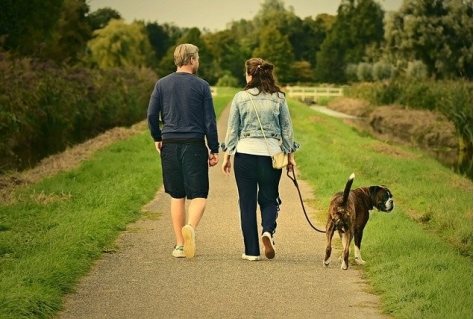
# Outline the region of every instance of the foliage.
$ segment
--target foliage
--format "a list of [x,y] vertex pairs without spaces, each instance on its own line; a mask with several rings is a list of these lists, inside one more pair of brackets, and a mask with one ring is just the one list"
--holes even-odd
[[151,49],[146,30],[143,24],[139,22],[135,22],[131,24],[127,24],[122,20],[111,20],[107,26],[102,29],[94,31],[94,38],[88,44],[89,55],[87,59],[93,64],[101,68],[126,67],[134,66],[137,67],[143,67],[147,66],[151,55]]
[[321,49],[317,54],[317,62],[315,70],[317,82],[343,83],[347,81],[345,72],[347,64],[362,62],[368,50],[377,50],[381,46],[383,39],[383,12],[379,4],[371,0],[343,0],[339,6],[337,18],[330,30],[325,41],[322,44]]
[[466,81],[439,81],[415,79],[411,80],[394,80],[385,82],[353,84],[344,91],[345,96],[350,97],[364,99],[375,105],[382,105],[397,104],[414,109],[423,109],[437,111],[443,114],[454,123],[459,137],[459,148],[462,150],[472,148],[473,139],[472,134],[473,111],[472,106],[473,105],[472,94],[473,87],[472,82]]
[[[244,71],[244,63],[251,55],[247,48],[243,47],[240,41],[241,38],[235,36],[235,32],[229,30],[225,30],[211,34],[207,34],[203,36],[204,41],[207,49],[213,58],[211,66],[209,63],[205,63],[203,67],[208,68],[214,67],[214,71],[220,82],[223,77],[227,78],[228,76],[238,80],[234,87],[244,86],[245,82]],[[220,86],[223,84],[216,84]]]
[[238,87],[239,85],[239,81],[231,75],[228,72],[221,77],[219,79],[216,85],[218,86],[225,87]]
[[90,27],[85,16],[88,11],[88,8],[84,0],[64,0],[61,15],[52,35],[52,39],[51,44],[44,48],[42,56],[43,56],[58,62],[62,62],[66,61],[70,64],[77,64],[84,56],[85,49],[92,36]]
[[472,1],[456,0],[412,1],[405,0],[399,11],[391,13],[387,16],[385,32],[386,48],[388,55],[393,63],[399,60],[409,61],[420,60],[427,66],[429,76],[444,79],[464,77],[472,81],[473,69],[472,65],[473,57],[472,45],[473,23],[472,17],[473,13]]
[[183,30],[173,25],[168,24],[160,25],[156,22],[148,23],[145,25],[148,37],[149,42],[153,50],[154,54],[154,58],[149,66],[153,69],[158,69],[158,65],[159,61],[165,57],[169,48],[174,47],[177,41],[183,34]]
[[[176,67],[174,63],[174,52],[176,45],[184,43],[190,43],[196,45],[199,49],[200,65],[199,72],[199,76],[207,80],[208,79],[207,74],[212,78],[217,75],[211,73],[212,70],[207,69],[203,66],[207,63],[211,63],[212,59],[211,57],[211,53],[207,51],[204,40],[201,36],[201,31],[197,28],[191,28],[186,31],[176,42],[173,46],[169,47],[167,53],[159,63],[158,74],[161,77],[176,71]],[[214,81],[209,80],[209,82],[214,83]]]
[[116,126],[131,125],[144,118],[145,114],[143,108],[148,102],[155,78],[149,71],[132,68],[101,70],[93,70],[82,68],[59,67],[54,64],[28,59],[13,59],[4,53],[0,55],[0,80],[3,84],[0,88],[0,170],[30,167],[45,156],[64,150],[68,146],[92,137],[103,131]]
[[110,20],[114,19],[118,20],[122,19],[122,17],[119,12],[111,8],[107,7],[103,8],[101,8],[87,15],[87,20],[90,27],[92,31],[94,31],[106,27]]
[[283,36],[276,28],[270,27],[266,27],[260,35],[259,42],[259,46],[254,50],[253,55],[255,57],[259,57],[274,64],[277,78],[280,83],[287,83],[295,77],[291,72],[291,61],[294,60],[292,48],[287,36]]
[[0,21],[0,36],[7,35],[6,40],[1,47],[6,50],[13,50],[20,55],[27,56],[38,55],[43,47],[51,43],[53,32],[57,22],[60,18],[63,0],[1,0]]
[[412,61],[414,62],[409,62],[406,71],[406,77],[410,78],[412,80],[422,80],[427,79],[428,75],[427,69],[426,65],[422,62],[420,61]]
[[380,61],[377,62],[373,64],[373,72],[372,76],[375,82],[376,81],[381,81],[386,80],[391,78],[392,74],[392,68],[391,64],[386,62]]
[[364,82],[369,82],[373,80],[372,73],[373,75],[373,69],[372,65],[368,63],[362,62],[363,63],[359,63],[357,69],[357,77],[359,81]]

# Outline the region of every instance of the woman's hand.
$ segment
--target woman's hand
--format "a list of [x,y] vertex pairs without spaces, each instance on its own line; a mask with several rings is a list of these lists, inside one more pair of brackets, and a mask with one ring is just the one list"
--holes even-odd
[[224,175],[228,176],[230,174],[232,165],[231,166],[230,155],[225,154],[224,159],[222,165],[222,171]]
[[296,162],[294,158],[294,153],[288,153],[288,161],[287,170],[289,171],[293,171],[296,165]]

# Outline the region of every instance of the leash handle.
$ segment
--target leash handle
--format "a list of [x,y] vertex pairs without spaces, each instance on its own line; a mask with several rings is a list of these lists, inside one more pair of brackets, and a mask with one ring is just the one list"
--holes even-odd
[[294,168],[291,171],[292,171],[293,177],[290,176],[290,171],[288,168],[287,171],[287,176],[292,180],[294,184],[297,189],[300,200],[301,205],[306,219],[311,227],[318,232],[322,233],[326,233],[326,231],[318,229],[318,228],[313,225],[309,218],[305,209],[300,189],[298,184],[297,181]]

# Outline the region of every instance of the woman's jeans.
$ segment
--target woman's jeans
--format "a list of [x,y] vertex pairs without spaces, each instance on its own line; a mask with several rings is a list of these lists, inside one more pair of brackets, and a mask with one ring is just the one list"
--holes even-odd
[[279,192],[279,183],[281,178],[282,170],[273,169],[270,156],[264,156],[252,155],[240,153],[236,153],[234,159],[234,170],[238,191],[241,222],[241,227],[243,235],[245,248],[245,254],[251,256],[260,256],[259,239],[256,211],[257,207],[257,201],[260,208],[262,224],[262,234],[265,232],[274,233],[276,228],[276,221],[280,203]]

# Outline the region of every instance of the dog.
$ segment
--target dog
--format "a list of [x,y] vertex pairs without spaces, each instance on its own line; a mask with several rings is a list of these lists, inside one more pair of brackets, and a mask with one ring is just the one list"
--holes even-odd
[[323,264],[328,267],[332,249],[331,242],[335,231],[337,230],[342,241],[343,247],[343,253],[341,257],[341,269],[347,270],[349,265],[349,248],[352,240],[354,237],[355,255],[355,259],[356,263],[361,264],[365,263],[361,256],[360,250],[364,229],[369,218],[369,211],[375,208],[379,211],[390,213],[394,207],[393,196],[389,189],[383,185],[366,187],[362,187],[351,190],[355,176],[353,172],[347,182],[344,191],[336,193],[331,199],[328,211],[328,218],[326,226],[326,249]]

